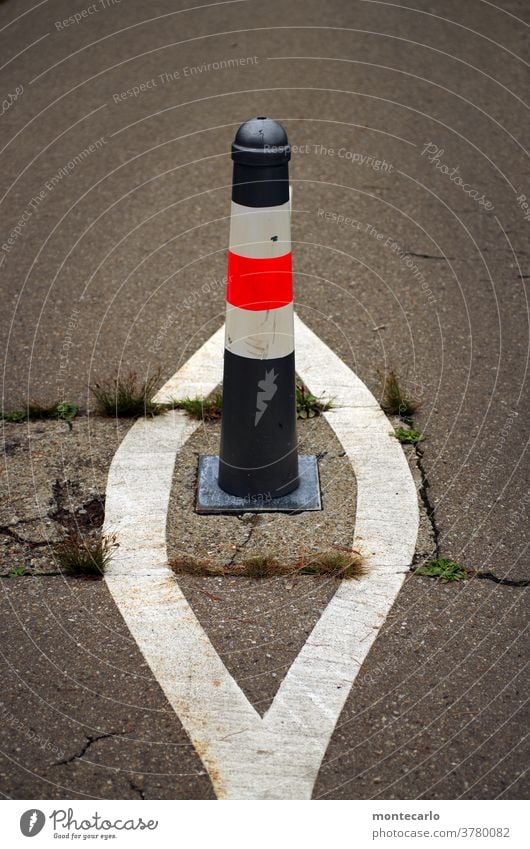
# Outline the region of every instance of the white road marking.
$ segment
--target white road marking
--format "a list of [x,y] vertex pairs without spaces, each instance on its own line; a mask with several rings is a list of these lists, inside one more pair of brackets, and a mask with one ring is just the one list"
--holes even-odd
[[[356,676],[399,591],[414,553],[419,519],[416,488],[399,442],[389,435],[392,427],[367,387],[312,331],[296,318],[296,370],[313,394],[333,397],[336,407],[324,415],[343,445],[357,478],[357,514],[352,546],[363,551],[371,572],[359,582],[342,582],[282,682],[272,704],[263,718],[257,713],[223,663],[181,591],[177,579],[167,565],[165,527],[175,457],[198,425],[179,411],[134,425],[120,446],[110,468],[107,488],[105,532],[116,532],[120,545],[106,575],[107,584],[125,621],[208,770],[217,796],[232,799],[309,799],[329,740]],[[222,379],[223,331],[222,327],[157,394],[156,400],[209,394]]]

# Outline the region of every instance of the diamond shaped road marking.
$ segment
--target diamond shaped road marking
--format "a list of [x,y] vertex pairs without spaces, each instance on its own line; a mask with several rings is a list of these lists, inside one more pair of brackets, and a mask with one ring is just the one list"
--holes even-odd
[[[419,518],[416,488],[400,443],[390,435],[391,425],[367,387],[323,341],[296,317],[296,370],[313,395],[333,398],[334,408],[324,414],[342,444],[357,479],[357,510],[352,546],[364,554],[370,573],[360,581],[342,581],[292,665],[267,712],[261,718],[226,668],[179,587],[178,580],[167,564],[166,521],[174,464],[181,448],[199,425],[180,411],[134,424],[115,453],[108,476],[104,532],[116,534],[119,546],[104,578],[116,604],[158,682],[183,725],[210,776],[218,799],[308,799],[335,725],[358,672],[399,591],[414,554]],[[159,391],[154,399],[161,402],[176,398],[208,395],[221,381],[224,345],[224,328],[220,328]]]

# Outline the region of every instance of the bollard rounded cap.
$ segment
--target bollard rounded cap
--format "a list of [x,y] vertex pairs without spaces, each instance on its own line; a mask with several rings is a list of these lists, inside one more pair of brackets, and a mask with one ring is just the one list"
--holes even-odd
[[242,124],[237,131],[232,147],[232,161],[246,165],[255,166],[268,166],[285,164],[290,160],[291,151],[286,132],[282,125],[270,118],[261,116],[252,119]]

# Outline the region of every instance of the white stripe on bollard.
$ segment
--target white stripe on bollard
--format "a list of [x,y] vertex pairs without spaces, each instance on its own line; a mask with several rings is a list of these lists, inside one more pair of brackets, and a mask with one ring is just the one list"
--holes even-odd
[[292,353],[294,348],[293,307],[292,303],[285,306],[270,310],[247,310],[227,304],[225,348],[232,353],[243,357],[263,360],[283,357]]
[[254,208],[241,205],[232,201],[231,208],[230,240],[229,245],[232,252],[241,256],[259,259],[283,256],[291,251],[290,216],[290,201],[280,205],[272,207]]

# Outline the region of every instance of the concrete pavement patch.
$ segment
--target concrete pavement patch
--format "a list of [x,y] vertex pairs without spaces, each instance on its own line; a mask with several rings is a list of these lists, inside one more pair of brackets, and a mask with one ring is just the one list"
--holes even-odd
[[31,422],[16,424],[3,423],[4,461],[0,475],[3,483],[3,491],[0,497],[0,575],[9,575],[13,569],[25,568],[28,574],[56,572],[59,568],[54,559],[51,545],[64,529],[75,528],[84,533],[100,529],[103,523],[107,472],[114,452],[131,425],[132,420],[117,420],[83,416],[74,419],[71,431],[64,422]]

